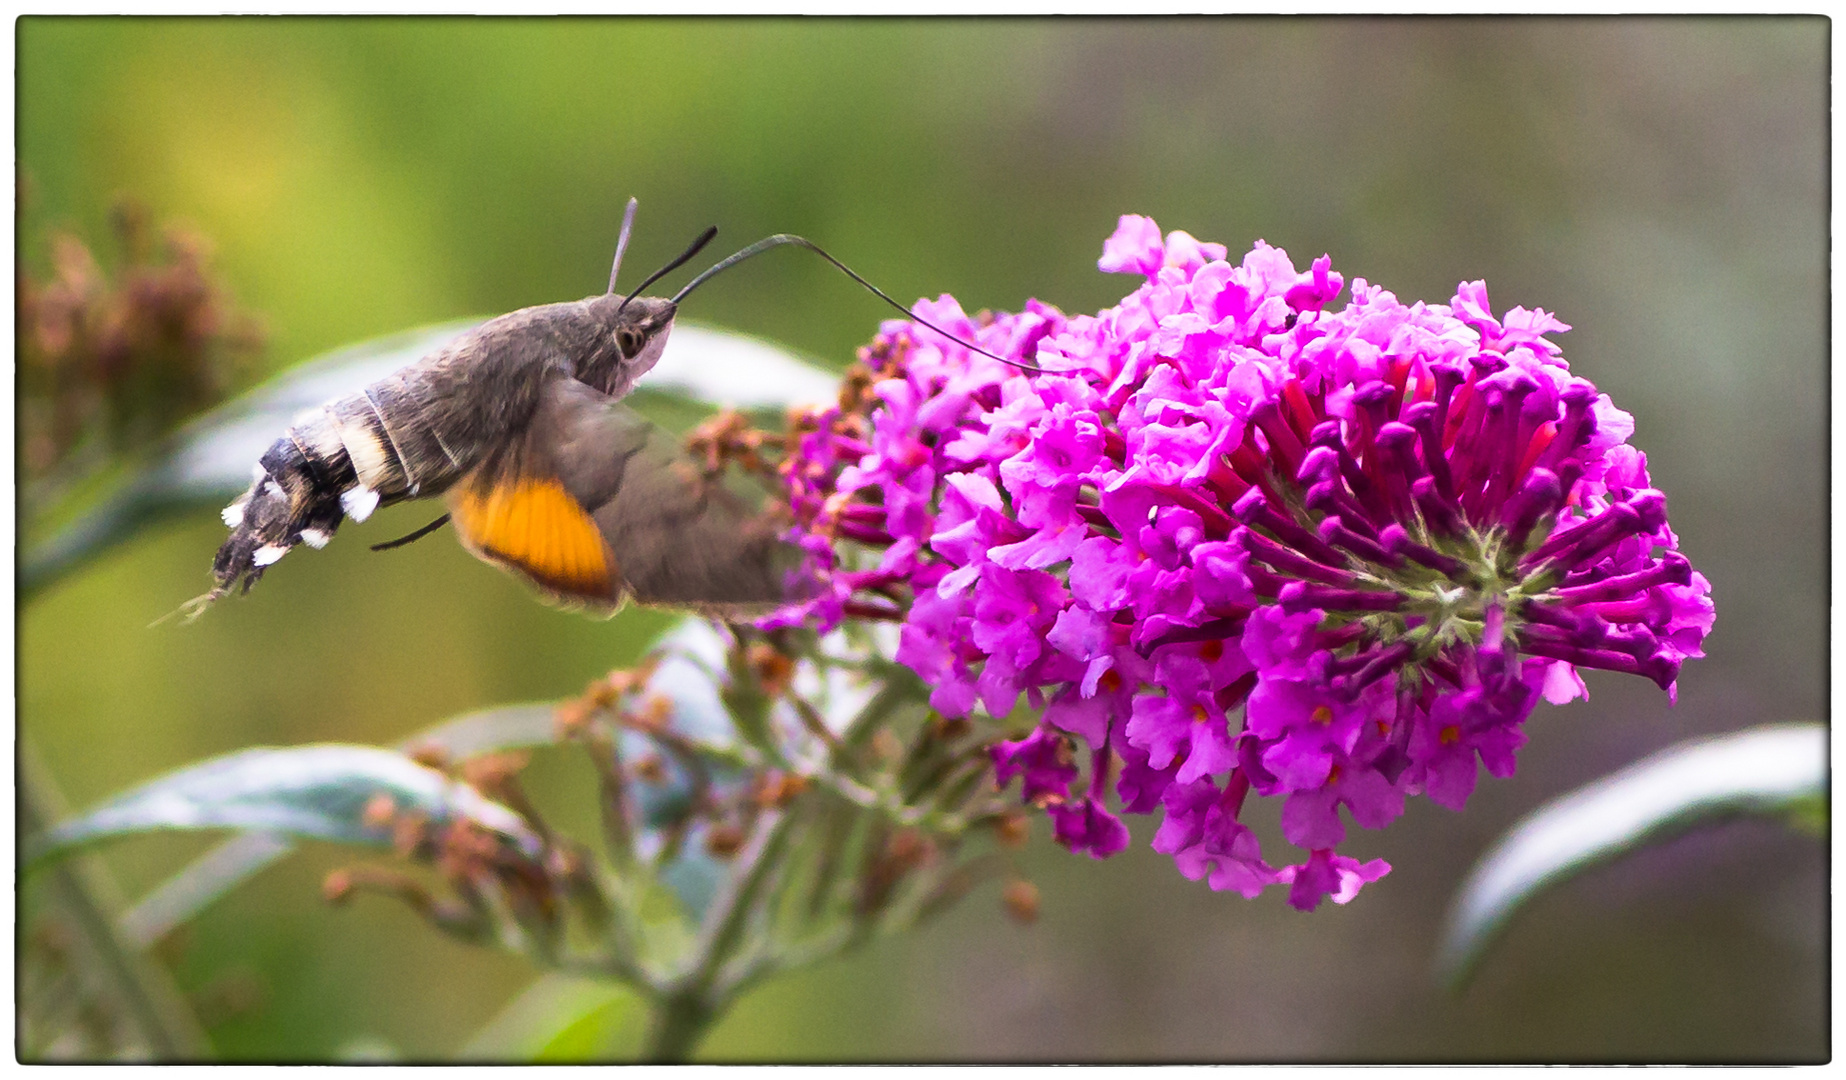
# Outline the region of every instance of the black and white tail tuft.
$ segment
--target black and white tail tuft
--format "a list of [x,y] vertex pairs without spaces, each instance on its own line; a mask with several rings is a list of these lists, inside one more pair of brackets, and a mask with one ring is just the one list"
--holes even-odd
[[339,492],[317,481],[324,468],[301,451],[291,438],[279,439],[254,470],[254,480],[249,490],[224,509],[222,516],[231,531],[213,560],[214,588],[179,609],[189,622],[214,602],[234,591],[247,592],[266,570],[301,542],[318,549],[329,541],[345,515]]

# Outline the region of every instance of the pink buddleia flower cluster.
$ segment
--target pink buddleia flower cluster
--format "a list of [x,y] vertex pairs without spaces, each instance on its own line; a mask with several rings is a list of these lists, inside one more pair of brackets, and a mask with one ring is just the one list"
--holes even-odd
[[[783,467],[801,541],[821,586],[776,621],[831,624],[852,615],[902,620],[899,658],[932,686],[931,704],[946,716],[1010,714],[1022,695],[1041,718],[1029,736],[993,746],[996,779],[1047,810],[1060,843],[1100,858],[1124,849],[1129,833],[1107,804],[1111,778],[1121,812],[1164,814],[1153,842],[1188,877],[1250,896],[1284,884],[1295,907],[1347,901],[1390,867],[1340,853],[1347,824],[1380,829],[1417,793],[1459,810],[1481,767],[1509,776],[1535,703],[1584,695],[1579,667],[1642,674],[1672,695],[1682,660],[1696,656],[1714,618],[1708,584],[1681,555],[1642,453],[1626,444],[1634,422],[1570,368],[1548,335],[1569,328],[1541,309],[1492,314],[1483,282],[1463,283],[1449,305],[1409,304],[1358,278],[1344,308],[1329,309],[1344,287],[1325,256],[1299,274],[1284,252],[1260,242],[1235,266],[1221,247],[1128,215],[1105,245],[1100,267],[1147,280],[1113,309],[1070,318],[1041,303],[976,324],[949,298],[915,307],[917,315],[992,352],[1044,368],[1032,375],[908,322],[887,323],[865,357],[874,370],[858,414],[816,413]],[[1240,815],[1250,793],[1281,800],[1281,831],[1307,858],[1274,866]]]

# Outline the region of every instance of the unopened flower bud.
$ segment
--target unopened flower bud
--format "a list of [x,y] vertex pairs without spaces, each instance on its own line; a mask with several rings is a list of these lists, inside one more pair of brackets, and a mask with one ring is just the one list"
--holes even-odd
[[1036,922],[1040,908],[1040,892],[1033,883],[1022,878],[1017,878],[1007,882],[1003,889],[1002,899],[1007,915],[1020,924],[1030,924]]
[[772,698],[781,696],[787,689],[794,672],[794,661],[767,642],[759,641],[751,644],[748,655],[750,666],[764,694]]
[[565,741],[578,737],[587,728],[595,710],[591,704],[581,699],[571,699],[558,704],[553,710],[554,730],[560,741]]
[[362,811],[361,820],[366,827],[381,830],[390,826],[397,812],[396,803],[390,795],[382,792],[373,796],[366,804]]
[[632,767],[636,777],[647,783],[657,785],[664,783],[667,778],[667,772],[663,759],[657,754],[650,753],[641,757],[635,761]]
[[712,826],[706,830],[704,841],[706,851],[714,857],[720,859],[730,859],[741,849],[746,837],[742,828],[732,822],[722,822]]
[[355,886],[352,873],[346,869],[337,869],[328,873],[323,881],[322,894],[325,901],[331,904],[342,904],[350,898]]
[[447,772],[450,764],[450,754],[446,748],[436,743],[422,743],[410,749],[407,754],[412,760],[429,768]]
[[995,828],[996,839],[1004,847],[1015,849],[1021,848],[1028,842],[1030,831],[1030,819],[1022,812],[1013,810],[1002,814],[997,820]]

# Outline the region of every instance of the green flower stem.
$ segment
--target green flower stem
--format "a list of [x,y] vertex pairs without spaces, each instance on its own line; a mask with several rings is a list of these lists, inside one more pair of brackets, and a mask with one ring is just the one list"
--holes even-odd
[[[43,869],[58,909],[67,915],[104,969],[107,980],[157,1061],[196,1061],[211,1057],[211,1043],[169,973],[153,960],[135,950],[122,938],[109,913],[123,906],[113,879],[93,855],[79,855]],[[33,836],[64,815],[63,799],[29,739],[23,732],[18,741],[20,776],[18,829],[21,836]]]
[[599,811],[606,853],[612,864],[621,872],[631,871],[634,861],[634,844],[627,788],[621,756],[619,738],[599,724],[587,732],[585,744],[599,772]]
[[650,1062],[686,1061],[710,1025],[728,1006],[735,992],[736,982],[725,983],[719,976],[740,943],[763,889],[777,868],[793,818],[772,810],[760,816],[752,837],[737,858],[734,870],[707,912],[689,971],[657,993],[643,1057]]
[[624,956],[597,955],[561,955],[554,966],[560,972],[579,977],[618,981],[644,994],[656,991],[656,981],[649,973]]
[[711,1022],[717,1017],[718,1009],[703,994],[689,989],[670,993],[656,1000],[642,1060],[651,1063],[679,1063],[687,1061]]
[[837,757],[844,747],[839,739],[827,726],[826,722],[812,704],[791,690],[786,694],[787,698],[808,731],[826,745],[831,755]]
[[965,831],[969,824],[967,817],[959,813],[943,813],[909,805],[895,792],[875,789],[852,779],[822,770],[814,773],[803,773],[806,779],[864,809],[879,811],[897,825],[922,828],[952,835]]
[[790,949],[753,958],[750,963],[740,969],[726,985],[731,994],[736,995],[770,977],[852,952],[873,937],[872,928],[864,924],[855,923],[818,939]]
[[801,767],[779,751],[773,755],[766,755],[756,750],[695,739],[685,739],[683,744],[700,755],[745,769],[753,770],[768,766],[797,773],[806,780],[864,809],[880,811],[897,824],[953,834],[961,833],[969,827],[971,821],[966,814],[937,811],[910,805],[896,792],[872,786],[827,768],[813,769]]

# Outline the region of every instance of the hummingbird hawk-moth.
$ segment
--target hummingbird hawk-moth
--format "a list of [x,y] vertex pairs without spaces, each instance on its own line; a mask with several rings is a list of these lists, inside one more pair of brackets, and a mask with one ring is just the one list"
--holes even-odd
[[610,614],[627,600],[720,613],[767,608],[788,598],[789,572],[798,556],[770,521],[721,484],[707,481],[680,459],[668,436],[619,402],[660,358],[681,300],[711,276],[776,245],[795,244],[814,251],[901,311],[903,307],[804,238],[782,234],[753,244],[708,269],[669,299],[638,294],[695,255],[718,231],[709,228],[687,251],[624,296],[614,289],[636,208],[629,200],[606,293],[581,300],[526,308],[493,319],[377,382],[300,417],[259,459],[250,488],[222,512],[230,533],[214,557],[214,588],[187,606],[191,615],[235,589],[247,590],[295,545],[323,548],[346,517],[361,522],[380,506],[442,495],[449,513],[405,541],[450,521],[468,551],[527,580],[552,602]]

